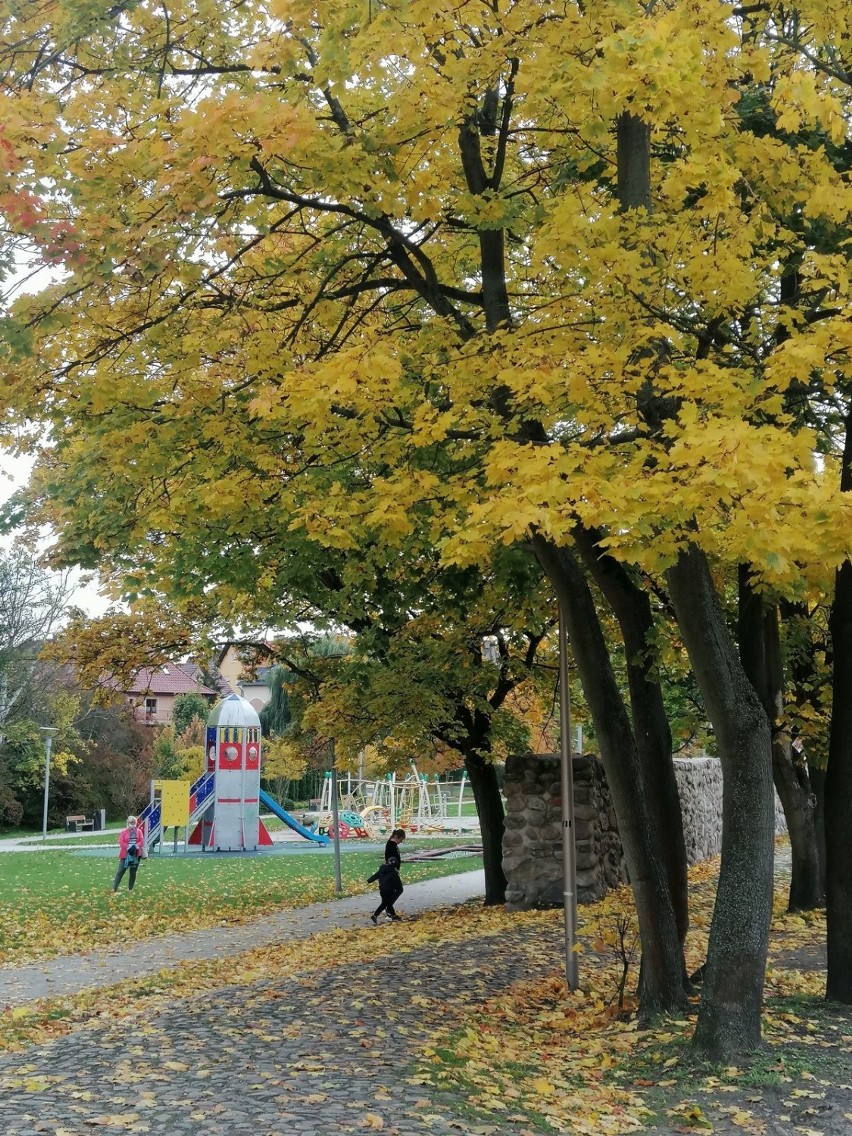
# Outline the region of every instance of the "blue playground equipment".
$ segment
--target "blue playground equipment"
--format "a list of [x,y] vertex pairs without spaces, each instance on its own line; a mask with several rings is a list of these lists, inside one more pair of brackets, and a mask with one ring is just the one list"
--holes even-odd
[[[205,771],[189,788],[190,802],[189,825],[193,826],[201,820],[209,807],[215,789],[215,771]],[[270,796],[261,789],[259,796],[261,804],[294,831],[304,838],[320,845],[327,845],[331,842],[328,837],[314,832],[299,822]],[[161,825],[161,808],[159,799],[148,804],[139,815],[139,825],[146,826],[148,847],[152,847],[162,838]]]
[[320,844],[330,844],[328,836],[317,834],[298,822],[271,797],[265,791],[261,790],[259,795],[260,803],[294,831],[304,838]]

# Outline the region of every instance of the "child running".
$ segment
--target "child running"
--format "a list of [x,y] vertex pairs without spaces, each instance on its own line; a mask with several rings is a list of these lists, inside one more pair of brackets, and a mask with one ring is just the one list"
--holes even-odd
[[371,883],[378,881],[381,903],[374,913],[370,916],[372,923],[377,924],[379,916],[384,910],[391,921],[401,921],[402,917],[395,912],[394,903],[404,891],[395,859],[388,859],[366,882]]

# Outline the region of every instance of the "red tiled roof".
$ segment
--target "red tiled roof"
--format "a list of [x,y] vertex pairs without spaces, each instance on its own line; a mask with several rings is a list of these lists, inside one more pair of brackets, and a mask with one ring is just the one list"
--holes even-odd
[[194,664],[168,664],[155,670],[145,669],[139,671],[132,682],[126,689],[127,694],[149,695],[184,694],[197,693],[218,698],[221,693],[204,685],[201,681],[198,667]]

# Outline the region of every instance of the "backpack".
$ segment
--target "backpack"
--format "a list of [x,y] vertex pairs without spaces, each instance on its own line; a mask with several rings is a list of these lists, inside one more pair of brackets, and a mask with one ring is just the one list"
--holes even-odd
[[126,860],[128,866],[134,866],[138,865],[141,855],[141,851],[137,839],[137,829],[134,828],[130,833],[128,841]]

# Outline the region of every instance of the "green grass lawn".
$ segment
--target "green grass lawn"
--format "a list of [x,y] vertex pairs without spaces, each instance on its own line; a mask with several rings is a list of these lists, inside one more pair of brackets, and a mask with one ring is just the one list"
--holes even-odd
[[[0,854],[0,959],[7,964],[81,951],[120,941],[144,939],[156,934],[191,930],[229,922],[241,922],[252,917],[334,898],[334,859],[330,852],[312,848],[290,855],[216,857],[203,855],[150,857],[140,868],[134,893],[126,892],[127,876],[118,895],[110,892],[117,857],[79,854],[75,851],[9,852]],[[344,845],[342,857],[343,893],[349,895],[375,891],[365,880],[377,867],[381,852]],[[481,866],[481,855],[426,863],[403,863],[403,883],[455,874]],[[452,839],[409,842],[402,853],[414,853],[416,849],[458,843]]]
[[[119,831],[125,826],[121,823],[115,823],[107,826],[105,830],[96,834],[86,833],[70,834],[64,835],[59,832],[48,833],[45,841],[40,834],[23,833],[19,838],[21,845],[34,848],[47,846],[66,850],[107,845],[116,846]],[[411,840],[421,841],[417,847],[437,847],[471,841],[475,842],[479,840],[479,831],[470,832],[450,832],[443,836],[432,835],[428,837],[413,836],[406,847],[411,847]],[[270,833],[290,832],[289,826],[274,816],[263,816],[264,825]],[[166,833],[165,847],[172,848],[174,828],[169,828]],[[178,844],[180,849],[183,845],[183,830],[181,829]],[[384,840],[386,834],[382,834],[381,839]]]
[[71,834],[64,836],[48,834],[45,841],[41,836],[35,837],[21,838],[20,842],[22,846],[37,848],[43,846],[50,848],[76,849],[92,847],[100,845],[117,845],[118,833],[123,826],[117,826],[109,828],[94,836],[90,834]]

